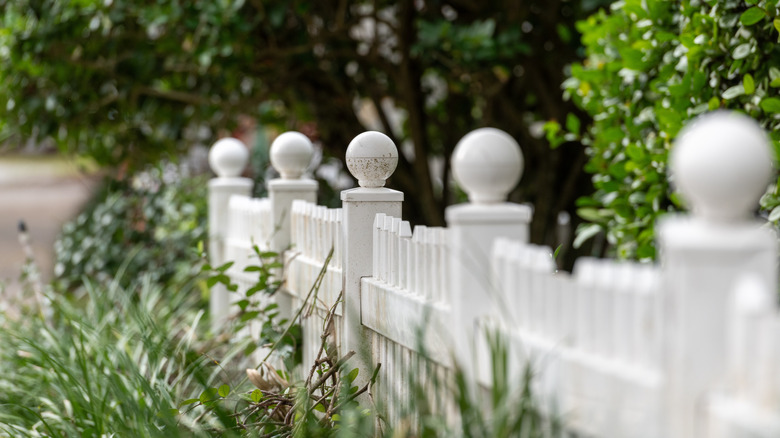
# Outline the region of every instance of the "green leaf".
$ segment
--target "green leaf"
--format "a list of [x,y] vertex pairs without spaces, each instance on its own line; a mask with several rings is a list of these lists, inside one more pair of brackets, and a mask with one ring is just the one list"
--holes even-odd
[[320,403],[318,403],[318,404],[314,406],[314,410],[321,412],[326,412],[326,410],[324,406]]
[[632,160],[637,161],[642,161],[645,157],[645,153],[643,149],[635,144],[631,143],[626,148],[626,153]]
[[566,129],[570,132],[579,135],[581,126],[580,120],[573,114],[569,113],[566,118]]
[[543,126],[543,130],[551,148],[554,149],[561,145],[564,141],[563,137],[560,133],[561,127],[559,123],[555,121],[547,121]]
[[179,408],[180,407],[188,405],[199,402],[199,399],[197,398],[191,398],[193,399],[188,399],[183,401],[179,404]]
[[762,20],[767,15],[762,8],[756,7],[751,7],[751,8],[742,13],[739,20],[743,25],[748,26],[755,24]]
[[761,101],[760,105],[762,109],[766,112],[771,113],[780,113],[780,98],[766,98]]
[[625,67],[632,70],[643,71],[646,67],[646,65],[642,58],[643,58],[643,54],[641,50],[634,49],[630,48],[622,48],[619,52],[624,61]]
[[199,399],[200,403],[205,403],[215,399],[218,394],[218,389],[216,388],[208,388],[200,394]]
[[264,283],[262,284],[258,284],[252,287],[246,291],[246,297],[250,297],[259,292],[265,289],[266,285]]
[[770,67],[768,72],[770,80],[780,79],[780,68],[778,68],[773,66],[771,67]]
[[776,206],[771,212],[768,217],[768,221],[773,222],[774,222],[780,219],[780,206]]
[[359,373],[359,369],[358,368],[354,368],[356,369],[351,370],[349,374],[346,377],[346,378],[348,382],[352,382],[355,380]]
[[244,272],[258,272],[263,270],[263,268],[261,266],[251,265],[244,268]]
[[208,287],[212,287],[217,283],[221,283],[227,286],[231,285],[230,284],[230,279],[227,275],[223,274],[218,274],[207,279],[207,283]]
[[278,303],[271,303],[262,309],[263,313],[267,313],[279,307]]
[[780,18],[775,18],[773,21],[774,26],[777,31],[780,32]]
[[746,57],[750,54],[751,48],[751,43],[743,43],[736,47],[732,53],[732,57],[736,60],[741,59]]
[[640,259],[651,259],[655,257],[655,249],[652,245],[646,244],[641,244],[637,249],[637,257]]
[[755,90],[755,85],[753,77],[749,74],[745,74],[743,78],[743,85],[745,92],[745,94],[753,94]]
[[218,392],[219,396],[224,398],[225,397],[230,394],[230,386],[226,384],[224,384],[219,387]]
[[175,408],[169,408],[171,409],[166,409],[158,413],[158,417],[163,418],[167,418],[174,417],[178,415],[179,415],[179,410]]
[[684,208],[686,204],[685,202],[680,195],[676,192],[671,192],[673,193],[669,193],[669,199],[671,200],[673,204],[679,208]]
[[722,93],[722,98],[728,100],[745,94],[745,90],[743,84],[739,84],[729,88]]
[[240,320],[241,322],[245,322],[255,318],[259,315],[260,311],[251,311],[245,313],[241,315]]
[[720,100],[716,97],[712,97],[708,103],[708,111],[712,111],[719,108],[720,106]]
[[577,235],[573,243],[573,248],[577,249],[581,247],[585,242],[600,232],[602,228],[597,224],[588,224],[583,227],[577,230]]
[[252,402],[257,403],[262,399],[263,395],[262,391],[259,389],[255,389],[251,392],[250,397],[252,401]]
[[215,269],[219,272],[222,273],[223,273],[231,267],[235,263],[232,261],[230,261]]
[[577,214],[582,218],[587,221],[592,222],[603,222],[604,218],[597,209],[593,208],[577,208]]

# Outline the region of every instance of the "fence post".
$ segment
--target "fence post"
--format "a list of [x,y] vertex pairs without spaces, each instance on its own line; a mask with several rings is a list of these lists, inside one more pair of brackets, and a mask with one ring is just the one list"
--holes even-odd
[[693,212],[690,217],[679,215],[666,218],[659,223],[658,234],[663,277],[665,374],[667,378],[666,401],[666,437],[675,438],[707,436],[707,393],[722,387],[726,378],[728,326],[728,309],[732,305],[736,282],[745,275],[754,275],[771,290],[777,290],[777,237],[773,231],[760,227],[762,221],[752,219],[753,212],[770,179],[772,158],[769,140],[757,123],[748,117],[737,113],[717,112],[700,117],[681,132],[670,156],[670,165],[673,181]]
[[[246,167],[249,157],[248,149],[242,142],[234,138],[225,138],[217,141],[212,147],[209,153],[209,165],[217,176],[209,181],[208,217],[209,225],[209,261],[212,266],[216,267],[225,263],[224,256],[226,230],[228,223],[228,203],[231,196],[235,194],[249,196],[253,185],[253,180],[240,176]],[[230,307],[230,300],[229,293],[222,284],[218,284],[211,288],[210,297],[210,314],[212,330],[216,332],[224,322]]]
[[528,206],[505,202],[507,195],[517,184],[522,174],[523,160],[520,148],[516,141],[505,132],[492,128],[483,128],[471,132],[462,138],[453,152],[452,161],[453,176],[462,189],[468,194],[469,203],[446,208],[446,218],[450,231],[450,260],[449,264],[453,323],[453,347],[460,366],[470,376],[474,371],[473,358],[476,353],[471,344],[474,340],[475,324],[479,318],[491,314],[496,315],[508,303],[499,303],[500,295],[491,284],[490,258],[493,241],[499,237],[507,237],[527,242],[529,238],[529,225],[533,210]]
[[363,333],[360,310],[361,278],[372,275],[373,261],[373,228],[376,215],[380,213],[401,218],[403,196],[402,192],[384,188],[386,179],[390,177],[397,166],[398,158],[398,151],[391,139],[380,132],[369,131],[356,136],[350,143],[346,152],[346,164],[351,174],[358,179],[359,187],[341,192],[343,216],[343,288],[344,310],[342,347],[344,351],[355,350],[357,358],[356,364],[361,370],[356,384],[361,386],[368,381],[374,366],[369,360],[371,349],[370,339]]
[[[268,181],[267,186],[271,207],[272,223],[274,230],[270,238],[269,246],[272,251],[281,254],[288,248],[291,242],[291,208],[294,200],[304,200],[308,202],[316,202],[317,198],[318,183],[314,180],[301,178],[311,162],[313,154],[313,147],[310,140],[302,133],[291,131],[280,134],[273,142],[270,149],[270,160],[273,167],[279,172],[281,177]],[[279,314],[286,319],[292,315],[292,298],[286,294],[276,294],[276,302],[279,306]]]

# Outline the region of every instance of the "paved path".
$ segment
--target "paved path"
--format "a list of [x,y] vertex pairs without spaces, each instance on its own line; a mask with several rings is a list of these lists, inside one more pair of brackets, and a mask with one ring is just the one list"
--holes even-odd
[[53,244],[63,224],[77,214],[84,202],[88,200],[95,185],[94,179],[81,174],[73,162],[58,157],[14,157],[0,156],[0,281],[5,287],[5,297],[16,296],[20,290],[19,278],[24,260],[24,253],[19,241],[18,222],[23,219],[27,225],[34,255],[44,277],[44,281],[50,279],[53,271]]

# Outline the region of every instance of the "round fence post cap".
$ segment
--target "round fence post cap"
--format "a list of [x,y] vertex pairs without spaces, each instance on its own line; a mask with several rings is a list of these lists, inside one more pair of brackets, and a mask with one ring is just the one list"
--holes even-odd
[[241,175],[248,164],[249,156],[249,152],[244,143],[235,138],[223,138],[214,143],[210,150],[208,159],[211,169],[216,173],[218,177],[237,177]]
[[768,136],[755,120],[737,112],[717,111],[696,118],[681,131],[670,153],[670,167],[674,184],[691,208],[693,215],[712,222],[731,222],[749,218],[756,207],[760,198],[765,191],[772,175],[772,148]]
[[291,131],[280,134],[272,143],[270,149],[270,160],[272,165],[279,173],[282,179],[299,179],[304,173],[311,162],[314,152],[313,146],[309,138],[300,132]]
[[510,192],[517,184],[522,176],[523,164],[523,159],[519,144],[506,132],[493,128],[480,128],[469,133],[460,140],[454,150],[451,163],[454,178],[461,187],[468,195],[470,202],[476,204],[491,204],[504,202]]
[[358,181],[360,186],[366,188],[379,188],[384,186],[387,178],[391,176],[396,168],[398,161],[398,151],[392,140],[385,134],[375,131],[367,131],[356,136],[350,143],[346,152],[346,163],[349,171]]

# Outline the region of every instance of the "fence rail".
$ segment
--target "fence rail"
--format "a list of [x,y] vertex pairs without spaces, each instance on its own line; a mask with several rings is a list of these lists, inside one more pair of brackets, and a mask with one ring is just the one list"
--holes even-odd
[[[518,144],[505,133],[489,128],[473,131],[458,144],[453,155],[453,173],[471,202],[447,208],[448,227],[414,226],[399,217],[403,194],[382,187],[397,163],[397,149],[387,137],[377,132],[362,133],[347,149],[347,165],[361,186],[342,193],[342,208],[332,209],[314,204],[316,184],[301,178],[309,159],[299,154],[294,166],[284,161],[286,178],[269,182],[269,199],[249,199],[241,179],[219,167],[220,148],[215,147],[213,164],[219,176],[211,183],[211,256],[218,260],[235,259],[239,269],[252,242],[268,242],[268,249],[284,253],[286,289],[279,299],[289,299],[288,315],[305,301],[331,250],[333,255],[312,305],[302,319],[305,361],[312,362],[330,308],[336,311],[333,328],[340,349],[357,351],[364,365],[383,364],[376,394],[390,422],[401,419],[410,375],[451,379],[456,362],[482,387],[493,383],[485,333],[500,333],[507,338],[512,369],[518,376],[528,364],[534,369],[533,388],[543,407],[564,421],[566,429],[588,437],[771,437],[780,435],[780,315],[777,303],[777,235],[750,217],[753,207],[743,199],[758,200],[770,174],[767,137],[752,120],[731,113],[708,114],[682,132],[671,154],[671,168],[683,196],[691,202],[692,216],[671,216],[658,226],[659,265],[584,258],[577,261],[573,274],[557,271],[551,249],[528,243],[531,208],[503,202],[521,175],[522,161]],[[430,388],[431,403],[455,425],[459,420],[442,387]],[[290,135],[272,145],[272,156],[284,156],[291,142],[311,148],[299,135]],[[730,143],[728,138],[759,139],[748,145]],[[705,152],[708,160],[695,158]]]

